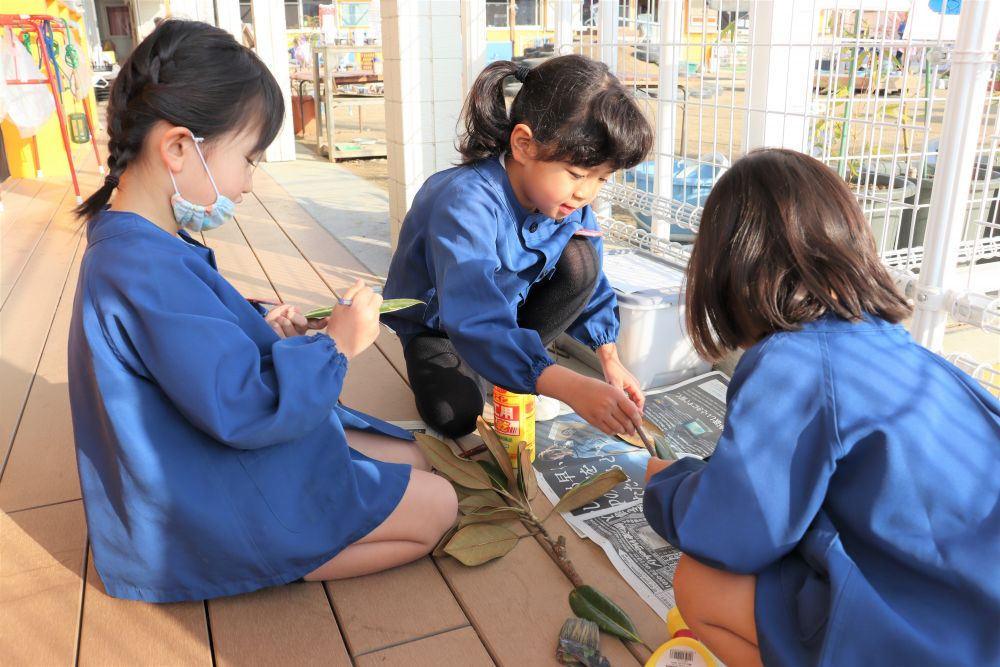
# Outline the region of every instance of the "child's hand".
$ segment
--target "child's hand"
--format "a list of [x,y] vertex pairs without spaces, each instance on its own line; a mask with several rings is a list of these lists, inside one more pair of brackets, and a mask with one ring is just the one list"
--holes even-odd
[[645,476],[645,480],[647,484],[654,475],[672,465],[676,460],[668,460],[651,457],[648,461]]
[[344,301],[349,301],[350,305],[337,305],[329,317],[326,332],[334,340],[339,351],[345,355],[349,360],[369,347],[379,335],[379,308],[382,302],[382,297],[376,294],[359,279],[356,283],[349,288],[340,299]]
[[601,361],[604,375],[607,383],[624,391],[636,405],[641,413],[644,407],[645,397],[636,378],[620,361],[614,344],[609,344],[597,349],[598,355]]
[[609,435],[615,435],[620,433],[635,434],[636,424],[641,422],[641,412],[623,390],[594,378],[587,378],[580,376],[581,385],[573,392],[574,396],[568,403],[578,415],[597,428]]
[[265,316],[265,321],[277,332],[280,337],[285,338],[306,333],[309,328],[309,324],[298,307],[287,304],[282,304],[270,310]]

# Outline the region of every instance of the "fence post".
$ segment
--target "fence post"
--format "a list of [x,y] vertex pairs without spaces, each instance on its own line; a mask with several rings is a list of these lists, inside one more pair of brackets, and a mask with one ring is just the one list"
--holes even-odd
[[920,269],[915,298],[915,315],[911,331],[918,343],[934,351],[942,350],[948,307],[943,294],[954,278],[972,181],[976,144],[983,116],[986,91],[993,55],[992,47],[1000,25],[1000,3],[993,0],[964,0],[961,10],[958,37],[953,55],[948,102],[945,109],[941,146],[949,148],[938,156],[924,242],[924,254]]

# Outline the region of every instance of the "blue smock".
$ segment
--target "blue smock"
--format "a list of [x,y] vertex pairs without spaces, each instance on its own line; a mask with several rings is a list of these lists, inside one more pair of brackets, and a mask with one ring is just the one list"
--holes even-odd
[[708,565],[736,573],[757,575],[755,613],[760,650],[765,665],[900,665],[1000,666],[1000,404],[980,384],[940,357],[917,345],[903,328],[874,317],[854,324],[831,314],[794,332],[774,333],[745,352],[729,385],[725,430],[709,463],[685,458],[653,477],[644,495],[645,514],[653,528],[675,546]]
[[134,213],[104,211],[87,224],[88,245],[82,261],[69,338],[69,386],[81,486],[95,566],[110,596],[160,602],[203,599],[246,592],[299,579],[381,524],[398,503],[409,481],[410,466],[374,461],[347,447],[344,425],[409,438],[405,431],[337,405],[348,363],[326,334],[280,339],[258,311],[217,272],[212,251],[184,234],[174,236]]
[[[551,277],[556,264],[570,239],[581,230],[589,230],[599,258],[604,257],[599,227],[590,206],[583,207],[560,221],[527,210],[518,202],[500,159],[489,159],[436,173],[422,186],[404,220],[384,290],[384,298],[414,298],[425,302],[428,306],[410,308],[382,317],[399,335],[404,346],[419,332],[444,331],[468,365],[491,383],[519,393],[536,393],[536,378],[552,363],[536,330],[518,327],[517,312],[532,286]],[[602,271],[587,306],[566,332],[592,349],[617,340],[619,323],[616,298]]]

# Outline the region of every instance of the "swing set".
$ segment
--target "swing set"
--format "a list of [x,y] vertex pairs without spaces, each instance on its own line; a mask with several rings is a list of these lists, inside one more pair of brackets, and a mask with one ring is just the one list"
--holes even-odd
[[[71,143],[84,144],[89,141],[92,145],[98,165],[102,165],[95,135],[89,98],[89,93],[80,98],[84,111],[66,114],[62,101],[63,77],[69,78],[75,74],[80,65],[81,55],[70,34],[70,25],[68,21],[45,15],[23,14],[0,14],[0,30],[20,30],[20,40],[31,54],[33,36],[43,77],[24,80],[18,78],[6,80],[7,85],[48,85],[52,94],[77,203],[81,203],[82,199],[72,155]],[[42,173],[36,135],[31,137],[32,155],[37,176],[41,179]],[[59,62],[60,45],[56,40],[56,33],[61,33],[63,40],[63,67]],[[100,173],[105,174],[104,166],[99,166]]]

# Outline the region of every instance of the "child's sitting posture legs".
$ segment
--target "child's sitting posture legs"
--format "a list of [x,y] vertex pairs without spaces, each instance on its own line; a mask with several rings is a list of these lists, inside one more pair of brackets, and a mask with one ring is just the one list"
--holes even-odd
[[409,483],[401,500],[389,517],[379,526],[305,577],[309,581],[341,579],[373,573],[413,561],[429,553],[454,522],[457,514],[457,499],[454,489],[447,480],[430,472],[430,466],[417,445],[384,436],[355,431],[348,431],[349,446],[371,458],[388,462],[409,464],[413,467]]
[[[426,423],[448,437],[458,437],[474,431],[477,417],[481,415],[490,385],[462,360],[451,341],[441,333],[420,334],[408,343],[404,351],[409,379],[416,398],[418,411]],[[587,238],[573,238],[569,242],[556,264],[552,278],[534,287],[518,311],[518,326],[537,330],[544,346],[550,344],[575,321],[588,303],[600,272],[600,264],[593,244]]]
[[756,577],[752,575],[739,575],[712,568],[685,554],[680,558],[674,579],[674,587],[677,606],[695,636],[729,667],[761,666],[754,612]]

